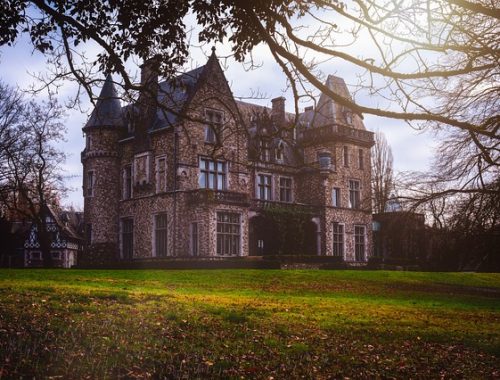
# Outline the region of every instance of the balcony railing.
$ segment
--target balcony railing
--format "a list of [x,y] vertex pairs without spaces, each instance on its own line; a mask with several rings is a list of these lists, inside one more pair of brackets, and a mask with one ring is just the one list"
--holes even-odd
[[373,144],[374,140],[372,132],[349,127],[337,124],[333,124],[320,127],[313,127],[299,130],[298,135],[298,139],[304,142],[318,142],[333,139],[342,139],[353,140],[369,144]]
[[301,213],[306,214],[317,214],[321,212],[321,207],[313,205],[293,203],[282,202],[276,201],[271,201],[256,199],[252,199],[250,202],[250,208],[255,211],[278,209],[292,211]]
[[188,193],[188,201],[190,204],[213,203],[231,204],[240,205],[248,205],[249,203],[248,195],[243,193],[206,189],[200,189]]

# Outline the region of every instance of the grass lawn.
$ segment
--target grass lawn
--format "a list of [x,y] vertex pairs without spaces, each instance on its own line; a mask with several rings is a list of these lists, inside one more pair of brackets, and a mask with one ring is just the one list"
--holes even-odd
[[133,271],[41,270],[0,270],[0,378],[22,377],[101,378],[300,378],[370,378],[377,377],[412,378],[500,378],[500,274],[391,272],[385,271],[253,270],[137,270]]

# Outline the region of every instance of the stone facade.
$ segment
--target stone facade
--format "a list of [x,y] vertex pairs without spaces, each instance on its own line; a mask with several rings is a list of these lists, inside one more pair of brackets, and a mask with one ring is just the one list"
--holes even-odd
[[[322,95],[315,110],[306,109],[296,125],[285,111],[285,98],[275,98],[271,108],[235,101],[216,57],[213,53],[205,65],[182,75],[174,81],[158,83],[150,66],[144,64],[142,81],[159,89],[153,92],[156,102],[143,95],[137,103],[121,107],[109,75],[95,108],[84,128],[87,143],[82,155],[83,170],[84,216],[87,237],[84,261],[98,263],[122,260],[176,256],[198,256],[202,257],[292,254],[337,255],[346,261],[366,261],[372,251],[370,192],[370,151],[374,136],[364,128],[361,116],[350,113]],[[341,78],[329,77],[326,85],[345,96],[350,96]]]

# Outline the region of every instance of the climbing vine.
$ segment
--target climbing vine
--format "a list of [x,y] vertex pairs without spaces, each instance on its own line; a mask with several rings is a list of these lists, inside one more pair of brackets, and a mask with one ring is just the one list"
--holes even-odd
[[262,215],[276,226],[279,234],[279,242],[278,253],[279,255],[302,254],[307,251],[307,247],[305,247],[306,238],[306,225],[311,221],[311,214],[309,211],[302,208],[290,206],[285,207],[278,205],[270,205],[262,210]]

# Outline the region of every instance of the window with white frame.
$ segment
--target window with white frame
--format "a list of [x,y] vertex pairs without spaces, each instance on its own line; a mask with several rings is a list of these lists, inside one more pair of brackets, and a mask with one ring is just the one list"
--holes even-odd
[[355,250],[355,260],[358,261],[365,261],[365,226],[355,225],[354,228]]
[[332,206],[335,207],[341,207],[341,192],[340,188],[336,187],[334,187],[332,191]]
[[156,158],[155,167],[155,172],[156,192],[158,193],[166,191],[167,179],[167,161],[166,156],[160,156]]
[[205,117],[207,124],[205,127],[205,142],[213,144],[217,143],[221,141],[221,137],[223,120],[223,112],[215,110],[207,109],[205,111]]
[[200,158],[199,165],[199,188],[211,189],[216,190],[226,190],[226,172],[227,166],[226,162],[204,158]]
[[363,170],[364,168],[364,153],[363,149],[359,149],[358,152],[358,166],[360,170]]
[[88,196],[90,197],[94,195],[94,188],[95,182],[94,171],[89,171],[87,172],[86,187],[86,196]]
[[280,201],[283,202],[292,202],[292,179],[287,177],[280,177],[279,181],[280,189]]
[[123,175],[122,173],[123,180],[122,199],[130,199],[132,196],[132,165],[126,165],[123,169]]
[[258,174],[257,177],[257,198],[263,200],[272,200],[272,176],[267,174]]
[[192,256],[198,256],[199,254],[199,229],[198,222],[194,222],[190,224],[190,252]]
[[337,222],[333,222],[333,256],[338,256],[343,257],[344,255],[344,225]]
[[359,209],[360,207],[360,181],[356,180],[349,180],[349,207],[353,209]]
[[134,224],[132,218],[122,218],[121,223],[121,243],[122,259],[132,259],[133,255],[134,231]]
[[347,146],[344,146],[343,149],[343,163],[345,167],[348,167],[349,165],[349,150]]
[[162,213],[154,215],[154,257],[164,257],[168,255],[167,246],[167,213]]
[[217,212],[217,245],[216,249],[217,255],[230,256],[235,256],[240,254],[240,232],[241,228],[240,221],[240,214],[231,212]]

